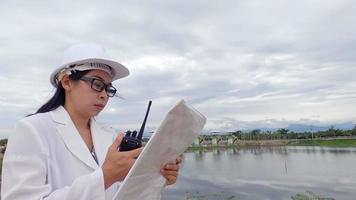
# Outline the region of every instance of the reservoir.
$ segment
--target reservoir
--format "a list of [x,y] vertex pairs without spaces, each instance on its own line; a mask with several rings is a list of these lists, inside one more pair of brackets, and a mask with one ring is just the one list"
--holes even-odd
[[243,148],[241,149],[234,148],[190,151],[184,154],[179,177],[177,184],[170,186],[163,192],[162,199],[169,200],[221,200],[229,199],[250,200],[261,200],[298,199],[304,197],[320,197],[315,199],[331,199],[352,200],[356,199],[356,148],[338,148],[316,147],[283,146],[277,147]]

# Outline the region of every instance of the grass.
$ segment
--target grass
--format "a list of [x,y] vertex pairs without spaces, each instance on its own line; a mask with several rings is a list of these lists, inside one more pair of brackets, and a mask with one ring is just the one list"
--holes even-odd
[[226,193],[223,191],[215,192],[211,194],[202,194],[202,193],[198,191],[194,191],[192,192],[186,192],[186,200],[207,200],[213,198],[215,200],[237,200],[235,196],[234,195],[230,195]]
[[[241,199],[235,196],[236,195],[229,194],[223,191],[216,192],[208,194],[203,194],[202,192],[198,191],[189,191],[191,192],[186,192],[186,196],[185,200],[208,200],[212,199],[217,200],[236,200]],[[304,193],[298,193],[291,197],[292,200],[335,200],[334,198],[321,195],[311,191],[307,191]]]
[[239,148],[242,146],[236,145],[216,145],[214,146],[193,146],[187,147],[189,148],[185,151],[198,151],[196,150],[204,151],[208,151],[214,149],[226,149],[235,148]]
[[296,143],[291,144],[289,145],[304,146],[316,146],[335,147],[356,147],[356,139],[339,139],[323,140],[315,139],[313,140],[305,140],[299,141]]
[[[293,146],[314,146],[335,147],[340,147],[344,148],[349,147],[356,147],[356,139],[313,139],[300,140],[296,141],[292,138],[287,145],[287,143],[288,142],[283,143],[279,142],[272,143],[275,141],[270,141],[270,144],[266,145],[262,145],[264,144],[262,143],[258,146],[283,146],[288,145]],[[197,151],[195,150],[204,151],[208,151],[214,149],[218,149],[239,148],[245,148],[254,147],[257,145],[251,145],[247,143],[246,144],[226,145],[227,146],[222,145],[218,146],[196,146],[190,147],[186,150],[189,151]],[[257,141],[252,141],[255,142],[259,142]]]
[[[1,157],[0,162],[0,188],[1,186],[2,172],[2,166],[3,160]],[[0,195],[1,193],[1,187],[0,189]],[[0,200],[1,200],[1,199],[0,198]]]
[[315,193],[311,191],[306,191],[306,193],[304,194],[299,194],[299,193],[291,197],[292,200],[335,200],[334,198],[328,197],[323,197],[318,194]]

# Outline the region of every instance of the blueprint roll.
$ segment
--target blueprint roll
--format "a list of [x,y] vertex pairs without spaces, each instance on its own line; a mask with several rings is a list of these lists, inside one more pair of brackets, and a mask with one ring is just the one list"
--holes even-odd
[[125,179],[122,183],[118,191],[115,195],[115,200],[157,200],[161,199],[161,193],[165,183],[165,179],[160,172],[161,167],[165,164],[173,161],[187,149],[189,145],[193,143],[194,139],[201,134],[203,128],[206,122],[206,118],[196,110],[187,106],[184,100],[181,100],[170,110],[156,132],[152,136],[146,145]]

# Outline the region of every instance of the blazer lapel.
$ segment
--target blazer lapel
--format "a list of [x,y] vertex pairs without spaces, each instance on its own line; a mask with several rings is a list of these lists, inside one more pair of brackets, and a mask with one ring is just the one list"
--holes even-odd
[[98,158],[99,165],[101,166],[105,160],[108,149],[112,143],[113,141],[113,132],[105,127],[101,125],[93,118],[91,120],[91,128],[92,138],[96,154]]
[[57,123],[56,127],[58,132],[66,146],[69,151],[77,158],[85,164],[95,170],[99,167],[91,155],[89,150],[80,135],[70,117],[66,110],[61,106],[60,107],[53,111],[51,111],[51,115],[53,120]]

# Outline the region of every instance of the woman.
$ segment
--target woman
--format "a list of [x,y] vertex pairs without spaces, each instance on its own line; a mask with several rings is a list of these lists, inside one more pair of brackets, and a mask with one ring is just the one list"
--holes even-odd
[[[64,53],[62,65],[53,72],[50,79],[52,84],[56,87],[56,94],[34,114],[23,119],[16,125],[14,132],[10,135],[3,163],[3,169],[1,195],[1,199],[6,200],[27,199],[67,199],[76,200],[81,199],[85,200],[92,199],[98,200],[111,199],[137,158],[143,148],[123,152],[117,151],[124,135],[120,134],[113,140],[112,132],[97,122],[95,117],[106,105],[110,97],[116,96],[116,89],[111,85],[112,81],[128,76],[129,72],[126,67],[108,58],[104,50],[100,46],[92,45],[77,45],[70,48]],[[177,179],[181,158],[177,158],[176,163],[166,164],[161,170],[161,174],[165,177],[167,185],[174,184]]]

